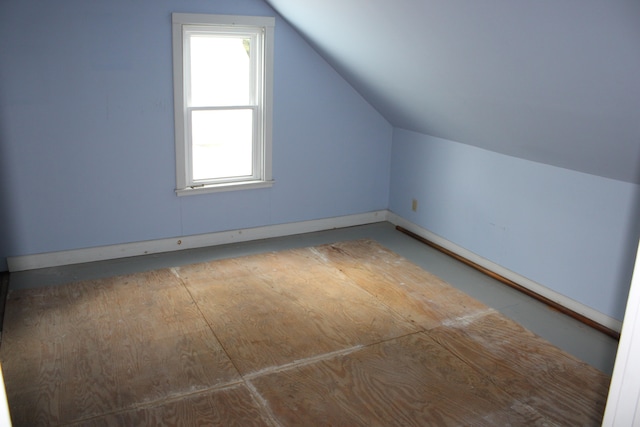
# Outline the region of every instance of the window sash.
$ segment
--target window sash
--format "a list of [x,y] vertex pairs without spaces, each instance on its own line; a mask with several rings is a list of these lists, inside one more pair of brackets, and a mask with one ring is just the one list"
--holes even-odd
[[[271,17],[258,17],[218,15],[183,14],[176,13],[172,15],[173,25],[174,73],[174,93],[176,133],[176,191],[179,195],[197,193],[191,189],[198,189],[202,193],[204,186],[209,191],[223,191],[236,188],[260,188],[272,185],[271,170],[271,112],[273,53],[273,32],[275,19]],[[211,35],[215,37],[233,37],[250,39],[251,50],[250,59],[251,70],[258,71],[250,77],[250,99],[248,105],[192,105],[190,94],[190,56],[189,37],[184,34],[199,35]],[[235,176],[211,179],[194,179],[192,120],[193,113],[199,110],[210,111],[251,110],[252,134],[251,175]]]
[[224,27],[183,25],[183,52],[184,58],[183,65],[185,106],[193,106],[192,98],[191,67],[191,40],[192,36],[207,36],[237,38],[245,38],[249,39],[252,52],[249,65],[250,74],[249,79],[249,104],[254,105],[261,105],[263,100],[264,64],[263,57],[264,53],[262,29],[258,28],[232,28]]
[[[263,160],[263,150],[260,149],[259,136],[257,135],[259,131],[259,111],[258,106],[246,105],[248,106],[218,107],[191,107],[187,108],[187,136],[188,145],[186,146],[188,163],[192,166],[190,187],[199,187],[205,185],[247,181],[248,180],[260,180]],[[251,173],[244,175],[232,175],[199,179],[194,176],[194,160],[193,153],[194,149],[193,132],[193,111],[238,111],[247,110],[251,111],[252,119],[251,152]]]

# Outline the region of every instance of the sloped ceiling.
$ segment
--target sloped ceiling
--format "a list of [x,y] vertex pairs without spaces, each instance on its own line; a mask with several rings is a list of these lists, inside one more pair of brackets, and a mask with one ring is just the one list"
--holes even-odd
[[640,183],[640,0],[265,0],[291,24],[394,126],[455,141],[530,160],[624,181]]

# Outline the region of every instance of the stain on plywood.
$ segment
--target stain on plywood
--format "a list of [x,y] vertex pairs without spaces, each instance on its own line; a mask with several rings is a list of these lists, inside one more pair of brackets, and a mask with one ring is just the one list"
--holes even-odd
[[569,420],[576,425],[599,425],[603,415],[610,381],[610,377],[558,349],[513,321],[497,313],[493,313],[463,325],[444,325],[428,332],[439,344],[475,370],[490,378],[495,385],[523,403],[532,407],[555,423],[564,424]]
[[[193,272],[190,266],[176,269],[220,341],[242,374],[246,374],[293,361],[358,345],[364,345],[415,332],[416,328],[323,260],[317,258],[309,248],[251,256],[244,264],[249,273],[213,282]],[[206,267],[197,265],[198,271]]]
[[488,310],[487,306],[449,285],[436,276],[424,270],[389,250],[370,240],[362,240],[353,242],[345,242],[322,246],[318,249],[339,270],[357,284],[406,318],[426,329],[436,327],[445,321],[455,319],[475,313],[482,313]]

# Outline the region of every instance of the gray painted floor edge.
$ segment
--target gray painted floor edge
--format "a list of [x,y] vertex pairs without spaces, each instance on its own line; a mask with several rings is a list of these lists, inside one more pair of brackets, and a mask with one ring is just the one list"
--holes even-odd
[[373,224],[298,235],[158,254],[11,273],[10,278],[10,290],[57,285],[82,280],[87,280],[219,259],[236,257],[269,251],[274,251],[365,238],[373,239],[428,271],[438,276],[453,286],[509,317],[553,344],[607,374],[612,375],[618,341],[583,324],[497,281],[398,231],[388,221]]

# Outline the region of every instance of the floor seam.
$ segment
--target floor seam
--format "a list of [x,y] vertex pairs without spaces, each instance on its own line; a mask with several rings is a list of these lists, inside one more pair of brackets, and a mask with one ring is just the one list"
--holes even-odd
[[225,355],[234,368],[237,374],[242,377],[241,371],[240,370],[219,338],[210,322],[208,320],[187,285],[185,280],[181,277],[176,267],[174,267],[169,269],[178,279],[188,294],[203,320],[204,320],[216,341],[225,354]]
[[373,346],[407,337],[413,335],[422,334],[426,331],[420,330],[405,334],[373,342],[373,343],[358,345],[347,348],[302,359],[297,360],[281,365],[269,367],[242,375],[244,381],[252,396],[256,402],[267,414],[270,420],[278,427],[282,426],[273,413],[268,400],[262,396],[255,386],[252,381],[263,376],[280,373],[321,362],[331,360],[338,357],[349,355]]
[[[428,330],[430,328],[427,328],[398,311],[388,304],[377,295],[359,284],[356,280],[352,278],[350,274],[338,266],[335,266],[333,262],[331,262],[330,266],[341,273],[346,278],[350,284],[371,297],[379,304],[384,307],[392,313],[396,315],[410,326],[418,330],[413,332],[419,332]],[[353,258],[353,256],[342,248],[338,248],[334,246],[335,244],[328,245],[329,246],[340,251],[348,256]],[[319,256],[321,256],[328,260],[329,259],[318,251]],[[357,268],[366,272],[367,268]],[[366,240],[370,240],[377,243],[375,240],[369,239],[363,239]]]
[[245,385],[245,383],[241,377],[239,379],[232,381],[189,392],[185,392],[153,400],[142,402],[138,402],[128,407],[112,411],[104,412],[100,414],[94,415],[88,417],[80,418],[61,424],[63,426],[70,426],[93,420],[98,420],[107,416],[112,416],[138,410],[151,408],[174,402],[178,402],[194,396],[236,388]]
[[270,405],[269,401],[263,397],[250,380],[245,380],[244,383],[253,399],[260,408],[265,412],[268,419],[275,427],[283,427],[273,412]]
[[549,420],[547,416],[541,413],[535,408],[514,395],[506,388],[499,383],[495,381],[493,377],[483,369],[476,367],[467,360],[448,348],[433,336],[429,333],[436,329],[444,327],[455,328],[461,325],[466,327],[469,323],[493,313],[498,313],[498,311],[492,308],[467,316],[463,316],[443,323],[435,328],[425,331],[428,338],[445,351],[465,365],[474,372],[489,382],[495,387],[510,398],[511,402],[515,402],[527,407],[541,417],[555,426],[556,424]]
[[425,330],[420,330],[379,340],[366,344],[362,344],[317,355],[302,359],[295,360],[284,364],[269,367],[245,374],[241,374],[243,379],[247,381],[252,381],[263,376],[273,374],[284,372],[316,363],[331,360],[338,357],[345,356],[381,344],[419,334],[426,332]]
[[265,375],[283,372],[300,367],[306,366],[314,363],[333,359],[333,358],[350,354],[367,347],[369,345],[358,345],[343,349],[338,350],[328,353],[324,353],[306,358],[293,361],[285,364],[268,367],[242,375],[245,380],[250,381]]

